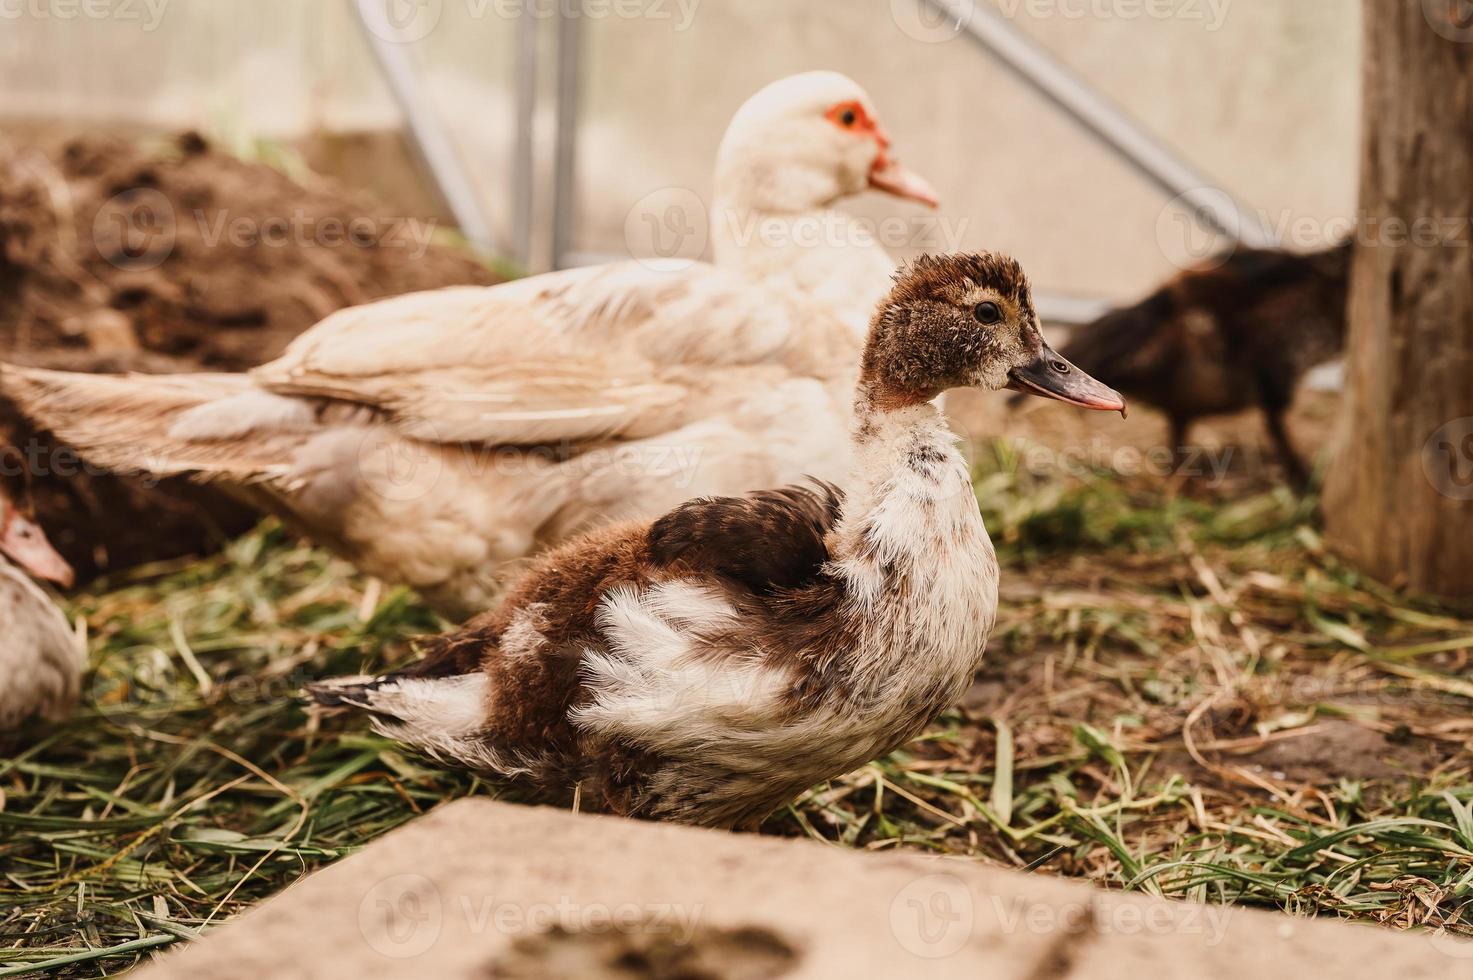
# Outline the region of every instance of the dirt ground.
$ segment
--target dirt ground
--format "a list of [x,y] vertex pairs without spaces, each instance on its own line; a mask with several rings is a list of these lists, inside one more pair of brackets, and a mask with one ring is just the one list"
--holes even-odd
[[[1044,402],[1024,402],[1020,410],[998,409],[997,399],[973,399],[969,393],[948,408],[968,437],[1000,433],[1024,446],[1046,446],[1044,477],[1076,465],[1147,487],[1164,478],[1167,492],[1222,507],[1256,493],[1286,492],[1284,471],[1264,431],[1261,414],[1253,411],[1199,422],[1191,435],[1193,444],[1174,456],[1160,455],[1169,437],[1165,417],[1149,409],[1134,412],[1125,420],[1100,413],[1059,411]],[[1243,743],[1226,747],[1234,762],[1275,781],[1328,787],[1340,780],[1404,780],[1435,770],[1468,747],[1459,740],[1421,740],[1399,725],[1366,726],[1363,721],[1329,718],[1291,731],[1277,739],[1244,738]],[[1197,576],[1189,554],[1112,558],[1108,572],[1091,556],[1050,558],[1017,570],[1005,587],[1013,603],[1041,602],[1048,596],[1096,594],[1103,605],[1135,588],[1147,596]],[[1023,659],[992,658],[962,703],[967,715],[979,721],[1019,710],[1023,692],[1067,686],[1054,671],[1067,650],[1047,644]],[[1335,438],[1342,396],[1339,392],[1302,390],[1289,417],[1290,431],[1304,458],[1324,464]],[[1261,714],[1252,708],[1236,713],[1217,709],[1204,719],[1221,735],[1251,736]],[[1222,775],[1183,750],[1162,755],[1164,768],[1188,771],[1194,780]],[[1459,714],[1455,701],[1418,707],[1415,692],[1407,689],[1406,713],[1439,707],[1450,720]],[[1344,703],[1383,706],[1382,698],[1351,690]],[[1295,693],[1281,690],[1280,697],[1257,708],[1281,711]],[[1092,721],[1105,721],[1108,711],[1083,712]],[[1071,455],[1070,462],[1058,463],[1053,457]]]
[[[457,284],[489,284],[496,277],[461,251],[433,243],[433,224],[387,214],[381,206],[297,168],[295,179],[275,167],[218,152],[193,133],[151,141],[80,136],[18,146],[0,139],[0,350],[11,361],[69,370],[120,371],[242,370],[273,358],[295,335],[339,308],[405,292]],[[12,408],[0,402],[5,489],[36,514],[84,582],[103,572],[204,551],[251,526],[256,516],[212,491],[172,480],[159,489],[94,473],[45,434],[33,431]]]

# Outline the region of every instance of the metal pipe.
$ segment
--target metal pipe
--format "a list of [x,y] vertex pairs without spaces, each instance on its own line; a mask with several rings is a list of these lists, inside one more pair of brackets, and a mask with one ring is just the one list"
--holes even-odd
[[522,268],[530,267],[532,258],[536,171],[535,158],[535,121],[538,96],[538,60],[539,20],[524,9],[519,16],[516,38],[516,132],[513,147],[510,211],[512,218],[512,237],[513,257]]
[[558,5],[555,165],[554,173],[552,266],[559,269],[573,247],[575,232],[576,159],[578,118],[581,92],[581,69],[583,8],[582,0],[574,0],[574,8],[570,9],[563,4]]
[[1260,218],[1150,134],[1137,121],[1087,83],[982,0],[916,0],[928,4],[964,30],[971,38],[1038,92],[1045,96],[1165,191],[1182,201],[1198,220],[1214,230],[1251,247],[1272,247],[1276,240]]
[[424,92],[407,44],[384,36],[393,21],[384,11],[385,6],[398,0],[356,0],[353,6],[359,25],[405,119],[412,145],[429,170],[461,233],[474,248],[488,256],[495,251],[494,235],[470,178],[455,150],[447,131],[433,111]]

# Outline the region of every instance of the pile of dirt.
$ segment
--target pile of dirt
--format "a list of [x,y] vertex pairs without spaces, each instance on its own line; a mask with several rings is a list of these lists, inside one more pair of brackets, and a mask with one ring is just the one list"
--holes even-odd
[[[296,335],[339,308],[415,290],[497,281],[491,272],[464,253],[429,242],[432,227],[412,219],[384,216],[373,203],[312,176],[300,184],[276,169],[219,153],[195,133],[150,147],[115,138],[81,137],[46,146],[12,147],[0,141],[0,349],[8,361],[69,369],[167,371],[245,369],[275,357]],[[108,570],[199,552],[248,527],[255,517],[211,490],[172,481],[153,487],[98,474],[0,401],[0,480],[6,492],[34,511],[84,582]]]

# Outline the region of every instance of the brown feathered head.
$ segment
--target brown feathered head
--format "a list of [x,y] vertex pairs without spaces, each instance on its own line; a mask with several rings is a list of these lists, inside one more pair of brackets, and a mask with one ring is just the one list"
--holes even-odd
[[992,390],[1011,388],[1097,410],[1124,411],[1125,403],[1119,394],[1068,363],[1043,340],[1026,275],[1015,259],[995,253],[923,256],[897,272],[894,286],[873,319],[862,367],[862,381],[879,407],[899,407],[931,400],[948,388],[975,387]]

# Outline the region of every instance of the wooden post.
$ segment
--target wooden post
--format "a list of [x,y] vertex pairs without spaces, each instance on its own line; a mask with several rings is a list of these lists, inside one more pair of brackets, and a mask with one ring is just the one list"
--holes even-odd
[[1473,7],[1465,0],[1364,0],[1366,47],[1360,231],[1351,280],[1346,413],[1337,455],[1326,480],[1324,507],[1331,544],[1375,578],[1399,587],[1448,597],[1473,597],[1473,231]]

